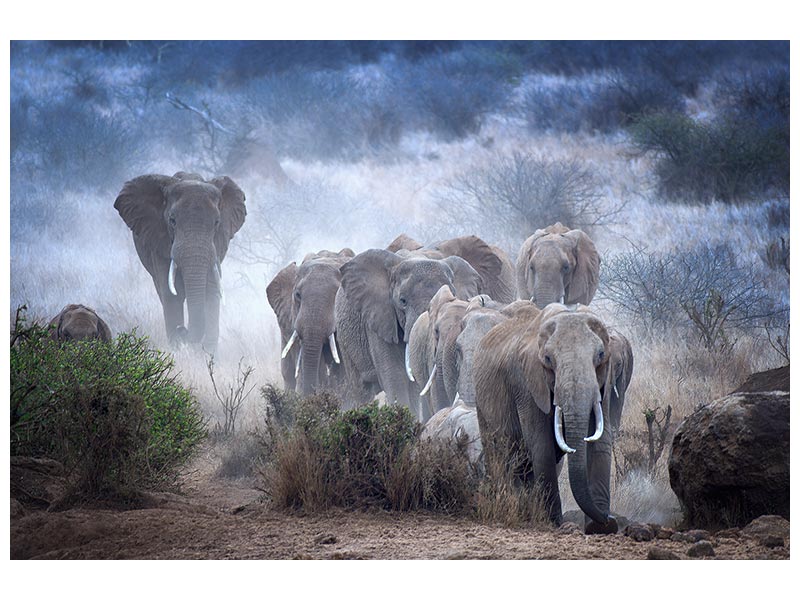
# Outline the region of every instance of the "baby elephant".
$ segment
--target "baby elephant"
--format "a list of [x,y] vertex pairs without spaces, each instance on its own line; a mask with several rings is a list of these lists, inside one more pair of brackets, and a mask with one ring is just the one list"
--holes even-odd
[[109,343],[112,338],[111,332],[107,324],[97,314],[93,309],[80,304],[69,304],[63,308],[61,312],[52,319],[49,324],[52,328],[50,334],[53,340],[68,341],[74,341],[98,339]]

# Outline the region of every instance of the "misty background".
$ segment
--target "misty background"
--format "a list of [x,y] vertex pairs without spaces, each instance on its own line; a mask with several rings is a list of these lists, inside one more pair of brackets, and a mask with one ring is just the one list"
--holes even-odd
[[[642,408],[662,407],[671,397],[689,398],[676,413],[684,413],[730,386],[733,376],[717,368],[724,360],[748,372],[788,362],[789,244],[789,42],[486,42],[117,41],[111,42],[11,42],[11,318],[18,305],[27,304],[29,318],[47,321],[69,302],[93,306],[116,333],[135,329],[168,350],[161,309],[152,281],[136,255],[130,232],[112,206],[125,181],[146,173],[196,172],[206,178],[228,174],[246,193],[248,216],[225,258],[217,374],[233,378],[240,360],[252,367],[258,383],[279,382],[280,334],[264,288],[279,269],[313,251],[385,247],[402,232],[424,243],[472,233],[504,248],[514,260],[525,237],[557,220],[590,233],[603,257],[600,292],[592,306],[633,341],[637,364],[629,399],[630,430],[640,426]],[[737,296],[724,333],[726,348],[709,342],[681,303],[707,306],[712,290],[722,294],[743,281],[749,293]],[[175,361],[212,420],[219,417],[203,357],[181,349]],[[721,273],[711,288],[678,290],[692,274]],[[258,421],[260,408],[253,394],[245,417]],[[648,492],[671,511],[670,499],[651,486]],[[697,347],[706,353],[696,367]]]

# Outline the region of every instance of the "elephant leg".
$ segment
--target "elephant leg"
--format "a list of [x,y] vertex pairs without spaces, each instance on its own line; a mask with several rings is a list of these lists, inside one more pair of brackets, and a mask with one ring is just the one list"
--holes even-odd
[[[295,391],[296,387],[296,383],[295,372],[297,356],[296,355],[298,351],[293,348],[286,357],[281,359],[281,372],[284,383],[284,389],[290,391]],[[285,341],[283,345],[285,346]]]
[[219,332],[220,297],[218,291],[210,287],[206,293],[205,318],[205,328],[203,340],[203,346],[204,350],[212,355],[216,353],[218,342]]
[[545,415],[539,411],[535,419],[535,426],[532,435],[533,439],[526,439],[526,444],[531,450],[534,475],[542,493],[543,502],[550,520],[556,525],[560,525],[562,521],[561,503],[558,482],[559,469],[557,467],[556,444],[550,415]]
[[[597,508],[605,514],[610,515],[610,478],[612,455],[613,434],[610,427],[606,427],[600,439],[595,442],[587,444],[587,475],[589,482],[589,487],[592,499]],[[618,528],[616,520],[610,517],[606,525],[600,525],[585,515],[585,530],[586,534],[601,533],[616,533]],[[604,413],[608,408],[604,407]],[[610,422],[606,418],[606,423]]]
[[167,293],[161,299],[166,332],[171,344],[179,344],[185,342],[187,331],[184,326],[183,298]]

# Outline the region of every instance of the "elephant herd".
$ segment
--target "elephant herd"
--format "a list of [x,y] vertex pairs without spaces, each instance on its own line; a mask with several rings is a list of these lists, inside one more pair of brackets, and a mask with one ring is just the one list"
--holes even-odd
[[515,265],[503,251],[472,235],[423,245],[402,234],[384,249],[325,251],[307,255],[299,266],[291,262],[267,285],[267,298],[279,320],[283,345],[282,366],[285,387],[307,394],[326,388],[336,389],[345,408],[362,405],[383,391],[387,403],[404,405],[424,424],[423,437],[452,438],[466,435],[468,456],[478,467],[489,459],[511,463],[518,479],[527,484],[541,483],[546,508],[553,523],[562,520],[558,481],[562,456],[567,455],[570,488],[586,519],[586,533],[615,532],[618,526],[610,513],[610,471],[614,431],[619,427],[625,394],[632,374],[633,354],[627,338],[609,327],[587,307],[598,288],[600,258],[590,237],[557,223],[536,232],[522,245]]
[[[361,406],[383,391],[387,403],[405,405],[424,426],[422,437],[457,437],[467,435],[469,459],[479,466],[490,460],[506,461],[524,485],[541,484],[547,513],[555,524],[561,521],[558,475],[566,454],[571,493],[586,516],[586,533],[616,532],[617,525],[610,513],[610,469],[614,431],[618,428],[634,361],[629,341],[587,308],[598,288],[600,256],[588,235],[557,223],[536,231],[523,243],[515,262],[502,250],[473,235],[424,244],[401,234],[384,249],[319,251],[281,269],[267,286],[266,297],[277,318],[281,334],[281,371],[285,388],[307,395],[325,389],[335,390],[345,408]],[[126,182],[113,205],[133,233],[134,246],[158,293],[170,342],[195,344],[212,353],[217,349],[223,261],[232,237],[243,225],[246,214],[244,193],[228,176],[207,180],[181,171],[173,176],[145,175]],[[53,335],[60,339],[111,338],[107,325],[89,308],[72,304],[53,320]],[[184,301],[188,308],[188,328],[184,323]]]

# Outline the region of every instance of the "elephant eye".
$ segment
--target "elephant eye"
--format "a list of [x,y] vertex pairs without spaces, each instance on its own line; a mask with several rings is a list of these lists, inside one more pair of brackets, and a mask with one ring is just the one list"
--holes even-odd
[[598,362],[602,362],[605,357],[605,354],[603,350],[600,350],[598,354]]
[[296,301],[299,302],[301,301],[301,295],[299,291],[296,291],[294,295]]
[[175,217],[171,215],[169,218],[169,225],[173,227],[176,225]]
[[404,297],[400,297],[399,302],[402,307],[404,307],[407,305],[407,301]]
[[215,221],[215,228],[216,230],[219,226],[220,224],[220,220],[218,217]]
[[545,356],[544,354],[544,361],[545,365],[549,367],[552,366],[552,360],[550,355],[546,354]]
[[565,263],[562,267],[562,272],[564,273],[568,273],[570,268],[570,267],[568,263]]

